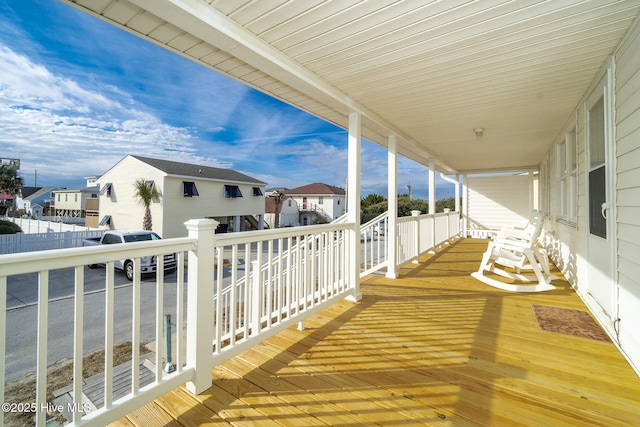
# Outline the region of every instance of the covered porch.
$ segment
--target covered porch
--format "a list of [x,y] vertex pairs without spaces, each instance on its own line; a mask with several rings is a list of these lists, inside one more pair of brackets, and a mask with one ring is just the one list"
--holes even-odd
[[477,268],[488,241],[481,239],[458,239],[431,254],[422,255],[419,264],[409,263],[400,269],[398,279],[390,279],[381,274],[370,274],[361,281],[362,298],[357,304],[343,300],[304,320],[304,330],[291,327],[212,369],[213,386],[197,396],[179,387],[112,424],[119,426],[142,425],[368,425],[424,424],[435,425],[634,425],[640,417],[640,379],[612,342],[581,336],[569,328],[563,333],[540,329],[532,306],[551,307],[588,312],[584,304],[564,278],[554,281],[556,291],[524,294],[500,291],[469,277]]

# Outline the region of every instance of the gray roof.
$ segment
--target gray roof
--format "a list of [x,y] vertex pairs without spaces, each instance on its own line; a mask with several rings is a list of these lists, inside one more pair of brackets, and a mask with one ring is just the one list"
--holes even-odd
[[133,155],[131,156],[145,163],[170,175],[189,177],[204,179],[211,179],[223,181],[229,181],[260,184],[266,184],[261,181],[236,171],[229,169],[218,168],[207,166],[190,164],[158,159],[144,157]]

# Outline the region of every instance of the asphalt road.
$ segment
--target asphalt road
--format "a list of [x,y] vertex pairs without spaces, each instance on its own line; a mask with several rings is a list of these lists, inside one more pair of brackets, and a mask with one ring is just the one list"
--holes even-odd
[[[36,370],[37,338],[37,274],[9,277],[6,325],[6,350],[5,365],[6,381],[16,379]],[[50,271],[48,317],[48,365],[67,359],[71,359],[73,354],[74,298],[74,274],[73,269]],[[83,350],[85,354],[104,348],[105,334],[105,269],[101,267],[94,269],[85,268],[85,281]],[[114,311],[114,344],[132,339],[132,283],[127,280],[123,273],[116,271],[115,276]],[[155,275],[143,276],[141,287],[141,342],[145,344],[155,340],[155,310],[156,290]],[[171,314],[173,323],[175,323],[176,300],[176,272],[165,274],[164,295],[164,314]]]
[[[36,370],[37,338],[37,314],[38,282],[36,273],[8,277],[7,298],[5,372],[7,381],[19,378]],[[74,269],[61,269],[49,271],[48,340],[48,365],[72,358],[73,353]],[[104,348],[105,310],[105,267],[93,269],[85,268],[84,272],[85,296],[84,301],[83,350],[85,354]],[[123,272],[115,271],[115,307],[114,344],[130,340],[132,335],[132,284],[126,278]],[[142,277],[141,292],[141,343],[146,344],[155,340],[155,308],[156,292],[155,275],[146,275]],[[166,273],[164,286],[163,313],[172,315],[172,328],[175,333],[176,289],[176,272]],[[225,286],[230,282],[230,269],[224,268]],[[360,251],[377,252],[377,244],[365,249],[363,244]],[[244,273],[244,260],[240,260],[242,264],[237,271],[241,277]],[[186,279],[185,281],[185,314],[186,312]]]

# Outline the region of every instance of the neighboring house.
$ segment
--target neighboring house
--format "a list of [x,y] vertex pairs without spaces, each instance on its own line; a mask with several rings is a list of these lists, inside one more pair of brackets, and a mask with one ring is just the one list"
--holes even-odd
[[17,210],[22,211],[29,211],[24,207],[29,204],[26,199],[33,194],[41,189],[43,187],[29,186],[23,186],[20,191],[15,198],[15,206]]
[[265,183],[236,171],[206,166],[128,155],[101,176],[98,181],[100,185],[99,206],[100,227],[115,229],[141,229],[145,210],[134,196],[136,180],[143,179],[150,185],[154,185],[160,194],[160,198],[151,204],[153,230],[165,238],[182,237],[188,234],[183,223],[192,218],[213,218],[221,223],[219,231],[240,231],[246,228],[246,223],[253,221],[255,228],[262,228],[265,209],[264,201]]
[[77,189],[66,189],[55,191],[55,216],[69,217],[84,218],[86,215],[87,205],[87,200],[93,199],[97,199],[99,190],[98,186],[94,186]]
[[17,209],[24,212],[24,214],[30,217],[39,218],[43,216],[45,212],[51,208],[55,197],[55,191],[60,190],[62,187],[52,186],[46,187],[23,187],[20,193],[16,198],[16,205]]
[[0,191],[0,204],[13,206],[14,205],[14,201],[16,197],[15,195],[10,194],[7,192],[2,191],[1,193]]
[[293,198],[297,202],[299,210],[299,220],[301,225],[309,225],[321,222],[331,222],[345,213],[346,207],[346,194],[344,189],[326,184],[322,183],[313,183],[303,186],[286,190],[286,195]]
[[[300,225],[298,204],[294,198],[285,196],[281,200],[280,206],[279,219],[279,227],[291,227]],[[265,216],[264,220],[269,228],[275,228],[276,206],[275,197],[269,194],[265,199]]]

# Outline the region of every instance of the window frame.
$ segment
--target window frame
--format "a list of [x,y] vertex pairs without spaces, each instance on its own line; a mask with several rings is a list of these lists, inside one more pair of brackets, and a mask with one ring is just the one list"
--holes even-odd
[[559,185],[559,194],[560,212],[559,219],[573,226],[577,226],[578,200],[578,167],[577,144],[577,128],[574,126],[567,132],[562,140],[557,145],[557,174]]
[[232,198],[234,198],[232,199],[244,197],[243,196],[238,185],[225,185],[224,188],[224,194],[225,198]]
[[196,183],[193,181],[183,181],[183,197],[192,197],[199,196],[198,189],[197,191]]

